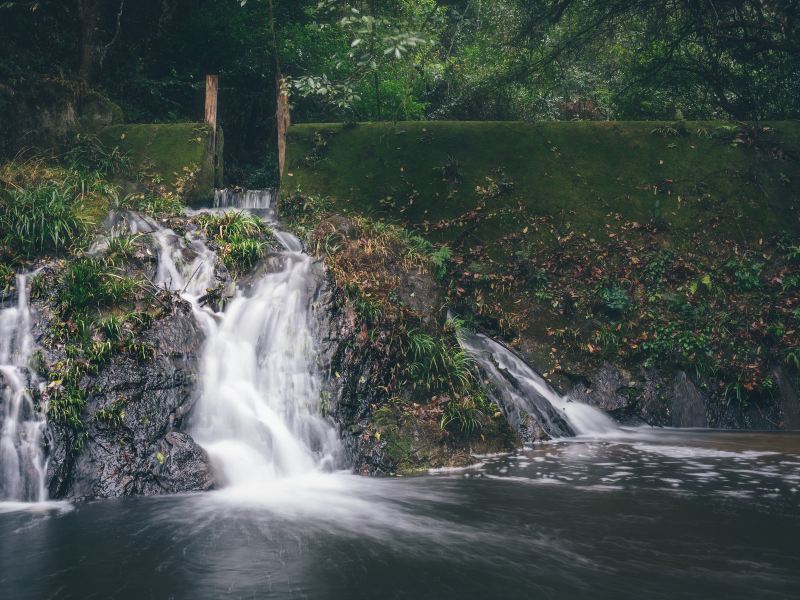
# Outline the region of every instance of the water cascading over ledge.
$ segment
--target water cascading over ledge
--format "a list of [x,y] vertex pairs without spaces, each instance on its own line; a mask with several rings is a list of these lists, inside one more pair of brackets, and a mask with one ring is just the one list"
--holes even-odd
[[43,450],[43,434],[46,427],[46,407],[35,403],[30,390],[38,384],[36,374],[27,366],[35,346],[31,331],[32,319],[28,296],[28,283],[26,275],[18,275],[16,279],[17,305],[0,310],[0,414],[0,501],[42,502],[47,499],[45,483],[46,461]]
[[489,380],[490,395],[502,411],[508,422],[520,435],[525,444],[543,439],[614,434],[618,429],[616,423],[601,410],[582,403],[569,400],[561,396],[529,365],[513,351],[485,335],[463,331],[459,335],[460,343],[474,358]]
[[[188,241],[165,229],[154,232],[159,250],[158,284],[179,292],[192,304],[195,316],[207,334],[190,428],[194,438],[208,452],[220,483],[234,487],[256,485],[280,478],[300,476],[332,469],[339,465],[341,450],[337,432],[332,422],[320,415],[321,378],[316,365],[311,323],[314,317],[311,307],[319,291],[322,279],[299,239],[280,229],[275,219],[273,190],[228,191],[217,190],[212,211],[232,209],[250,212],[267,220],[283,248],[268,257],[256,280],[244,289],[238,289],[221,313],[200,304],[200,292],[213,285],[215,255],[199,238]],[[188,242],[192,245],[193,262],[180,260]]]
[[215,189],[213,204],[213,208],[218,209],[225,209],[229,208],[242,209],[251,209],[271,211],[270,217],[274,220],[276,216],[275,206],[277,197],[277,190],[273,189],[255,190],[231,189]]

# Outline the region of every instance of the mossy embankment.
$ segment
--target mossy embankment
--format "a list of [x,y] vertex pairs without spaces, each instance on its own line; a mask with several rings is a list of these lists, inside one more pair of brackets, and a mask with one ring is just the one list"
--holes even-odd
[[[522,205],[527,215],[556,217],[580,231],[602,233],[612,213],[632,221],[648,222],[658,209],[671,226],[670,237],[677,241],[706,228],[705,217],[712,212],[721,218],[716,234],[746,241],[780,229],[800,230],[797,209],[790,201],[800,195],[800,122],[769,123],[756,128],[712,122],[662,123],[647,122],[499,123],[455,122],[419,122],[392,124],[364,124],[353,127],[324,124],[296,125],[290,130],[285,188],[332,196],[344,211],[365,212],[400,220],[444,241],[467,235],[475,243],[487,243],[515,230],[520,219],[510,210]],[[480,207],[476,189],[491,186],[490,179],[499,186],[506,184],[508,192],[492,199],[485,210],[498,214],[457,227],[448,222]]]
[[[105,128],[97,136],[107,148],[118,148],[120,152],[129,158],[133,171],[139,175],[139,179],[155,186],[164,186],[174,189],[188,201],[208,201],[213,195],[215,183],[222,181],[222,161],[215,159],[214,151],[215,135],[209,126],[196,123],[173,123],[169,124],[143,124],[117,125]],[[224,137],[221,129],[216,132],[216,152],[219,157],[223,155]]]
[[[636,413],[656,423],[699,426],[786,427],[800,424],[786,398],[796,398],[800,316],[800,124],[792,122],[761,124],[702,122],[654,123],[579,123],[416,123],[344,125],[314,124],[295,126],[290,133],[283,195],[326,196],[330,211],[398,222],[450,251],[443,304],[456,309],[469,324],[504,338],[534,361],[563,390],[573,389],[585,400],[602,388],[610,388],[596,402],[608,409]],[[682,418],[679,402],[687,372],[704,404],[690,421]]]

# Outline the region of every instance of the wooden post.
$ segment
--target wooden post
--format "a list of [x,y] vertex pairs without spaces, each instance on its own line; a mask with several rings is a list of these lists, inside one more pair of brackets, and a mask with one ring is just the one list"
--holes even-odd
[[288,92],[285,79],[281,76],[278,76],[276,87],[278,92],[276,117],[277,121],[278,157],[279,161],[279,180],[282,180],[284,173],[286,149],[286,139],[289,128],[291,124]]
[[211,143],[211,152],[213,159],[213,163],[215,182],[215,186],[222,187],[220,163],[217,146],[217,118],[218,96],[218,75],[206,75],[205,115],[205,123],[211,126],[212,130]]
[[217,109],[218,87],[218,75],[206,75],[205,117],[205,123],[210,124],[215,134],[217,127]]

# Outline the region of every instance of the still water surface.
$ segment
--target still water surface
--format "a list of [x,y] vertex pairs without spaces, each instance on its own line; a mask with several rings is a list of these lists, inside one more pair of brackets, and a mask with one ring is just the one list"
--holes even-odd
[[389,598],[527,599],[540,598],[721,598],[800,598],[800,434],[738,434],[665,430],[656,433],[628,432],[616,438],[551,443],[509,456],[487,457],[481,466],[468,470],[389,480],[368,479],[342,474],[309,476],[197,495],[40,506],[36,509],[0,504],[0,599],[55,598],[319,598],[328,599]]

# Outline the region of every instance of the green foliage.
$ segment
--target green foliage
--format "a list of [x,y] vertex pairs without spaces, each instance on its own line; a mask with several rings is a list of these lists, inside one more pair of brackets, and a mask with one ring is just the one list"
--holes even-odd
[[79,212],[76,202],[79,191],[75,181],[65,180],[58,182],[47,182],[11,191],[5,200],[0,196],[0,230],[3,242],[13,250],[19,252],[28,257],[48,252],[60,253],[73,246],[79,247],[87,242],[91,222]]
[[475,366],[474,359],[458,345],[457,341],[443,337],[439,337],[417,330],[411,330],[407,332],[403,352],[407,361],[406,374],[413,386],[420,387],[432,392],[440,391],[451,392],[458,395],[471,388],[475,381]]
[[452,252],[448,246],[444,245],[429,254],[429,258],[432,265],[436,277],[441,280],[446,276],[449,264],[452,258]]
[[196,221],[207,238],[216,245],[220,258],[229,269],[237,273],[241,273],[255,266],[263,256],[265,250],[272,240],[272,232],[268,225],[258,217],[244,212],[229,211],[222,214],[201,214],[196,217]]
[[9,266],[1,262],[0,263],[0,301],[1,303],[14,287],[16,274]]
[[61,292],[59,297],[62,313],[66,315],[81,315],[92,309],[97,310],[103,307],[115,305],[134,299],[136,292],[141,289],[142,284],[137,280],[122,276],[108,271],[102,262],[95,258],[85,257],[76,260],[68,265],[61,278]]
[[95,171],[103,175],[121,175],[126,173],[132,164],[127,154],[122,152],[118,146],[107,148],[96,136],[89,134],[77,134],[63,157],[67,166],[76,171]]
[[120,203],[121,208],[132,210],[143,213],[154,218],[166,218],[181,215],[186,207],[183,202],[177,195],[168,193],[151,193],[137,194],[126,196]]
[[142,238],[142,234],[124,234],[118,233],[109,237],[107,250],[106,259],[110,264],[117,265],[134,256],[138,240]]
[[692,368],[698,373],[708,372],[711,367],[713,356],[713,351],[711,345],[711,332],[707,329],[699,331],[686,330],[676,324],[667,324],[656,329],[652,340],[643,343],[642,348],[647,357],[645,364],[650,367],[665,364],[673,364],[685,368]]
[[82,380],[88,369],[88,365],[85,361],[77,360],[73,358],[66,358],[56,363],[49,373],[49,384],[46,390],[48,397],[48,417],[50,421],[65,424],[78,434],[84,430],[83,413],[86,403],[86,389],[81,385]]
[[795,369],[800,370],[800,347],[795,347],[787,350],[784,360],[786,364],[794,367]]
[[763,263],[744,259],[739,259],[730,261],[725,264],[725,268],[732,274],[736,288],[743,292],[756,290],[762,287],[760,275],[763,268]]
[[333,202],[329,197],[315,194],[306,194],[298,187],[286,194],[286,187],[282,192],[280,203],[280,213],[287,220],[294,231],[302,237],[306,237],[319,221],[333,209]]
[[94,417],[96,421],[111,427],[121,427],[124,421],[126,415],[123,401],[118,400],[106,407],[97,411]]
[[644,276],[648,282],[659,283],[674,261],[675,255],[673,251],[665,250],[660,252],[652,259],[648,262],[644,269]]
[[151,344],[137,341],[134,337],[130,337],[128,341],[124,345],[125,350],[135,357],[138,361],[143,363],[151,360],[155,357],[156,349]]
[[222,214],[201,214],[197,216],[197,221],[205,235],[210,239],[225,240],[236,237],[248,237],[260,234],[268,234],[271,230],[265,222],[252,214],[242,211],[230,211]]
[[113,314],[101,320],[98,323],[99,329],[105,334],[108,340],[115,342],[120,341],[123,337],[123,321]]
[[487,417],[496,412],[496,406],[489,400],[484,392],[478,392],[456,400],[450,400],[446,403],[440,423],[441,429],[455,428],[464,433],[470,434],[479,431],[483,426]]
[[619,314],[624,313],[630,310],[632,306],[632,302],[626,288],[622,285],[618,283],[612,282],[600,288],[597,293],[597,298],[603,308],[612,313]]
[[48,404],[48,418],[50,421],[62,423],[69,426],[75,431],[81,431],[85,427],[82,414],[86,404],[86,396],[84,391],[77,387],[71,385],[51,395]]

